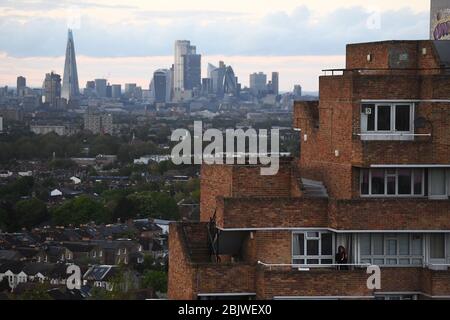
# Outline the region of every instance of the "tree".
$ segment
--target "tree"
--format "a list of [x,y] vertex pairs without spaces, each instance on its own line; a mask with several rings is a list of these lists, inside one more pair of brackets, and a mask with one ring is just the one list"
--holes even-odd
[[16,203],[15,208],[15,214],[20,226],[21,227],[30,228],[48,220],[50,216],[45,203],[35,198],[27,200],[22,200]]
[[179,217],[179,212],[177,204],[175,200],[166,193],[160,192],[140,192],[128,196],[129,198],[134,204],[139,213],[143,216],[166,219],[171,220],[177,220]]
[[102,223],[111,222],[110,214],[106,207],[101,203],[87,196],[80,196],[80,197],[66,201],[60,206],[53,210],[52,214],[54,223],[60,225],[67,225],[72,224],[77,225],[93,221],[97,223]]
[[167,292],[167,273],[160,271],[151,270],[147,270],[144,274],[143,276],[142,283],[142,287],[145,288],[152,288],[156,291],[164,293]]
[[49,287],[47,284],[43,284],[39,283],[32,287],[32,288],[28,289],[18,296],[18,300],[53,300],[49,293],[48,294]]
[[121,197],[114,202],[116,202],[114,207],[112,211],[112,217],[114,221],[118,219],[121,219],[122,221],[127,220],[131,218],[135,218],[136,217],[138,212],[135,205],[133,201],[131,201],[128,197],[124,196]]

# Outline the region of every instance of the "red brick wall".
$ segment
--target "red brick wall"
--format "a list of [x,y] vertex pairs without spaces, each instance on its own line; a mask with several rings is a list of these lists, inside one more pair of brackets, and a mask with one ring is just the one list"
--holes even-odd
[[328,218],[327,213],[328,203],[327,199],[315,198],[254,198],[250,199],[244,198],[225,198],[218,201],[217,224],[223,228],[250,228],[273,227],[325,227],[328,223]]
[[219,264],[199,265],[198,268],[197,278],[198,286],[198,293],[250,293],[255,292],[255,265],[239,264],[229,264]]
[[208,221],[218,207],[216,200],[217,196],[230,197],[282,197],[299,196],[301,193],[296,170],[295,163],[290,161],[280,161],[280,165],[278,173],[272,176],[262,176],[260,171],[261,167],[257,165],[203,165],[201,172],[201,193],[200,208],[201,212],[200,216],[202,221]]
[[433,200],[405,199],[360,199],[358,200],[342,200],[330,202],[329,221],[329,227],[341,230],[446,230],[450,229],[450,201],[446,200],[438,201]]
[[216,208],[216,196],[230,196],[232,191],[232,166],[220,165],[202,165],[201,169],[200,200],[200,221],[208,222],[210,217],[213,215]]
[[169,259],[168,286],[168,298],[177,300],[194,299],[196,298],[196,293],[194,290],[194,279],[195,271],[192,267],[186,254],[186,250],[183,244],[180,231],[180,224],[172,223],[169,228],[169,252],[170,250]]

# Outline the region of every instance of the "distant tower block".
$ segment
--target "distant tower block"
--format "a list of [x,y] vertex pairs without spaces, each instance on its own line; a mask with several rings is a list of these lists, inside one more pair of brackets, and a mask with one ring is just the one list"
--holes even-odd
[[63,83],[61,97],[66,99],[68,102],[76,99],[79,95],[79,87],[77,69],[74,42],[72,32],[69,28],[68,33],[68,38],[66,51],[64,71],[63,79]]

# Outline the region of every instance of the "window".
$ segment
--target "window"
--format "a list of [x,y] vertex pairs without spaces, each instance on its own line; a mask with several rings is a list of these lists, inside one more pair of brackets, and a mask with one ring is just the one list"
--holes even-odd
[[429,170],[429,183],[430,197],[433,198],[447,198],[446,174],[446,170],[444,169],[437,168],[433,168]]
[[388,234],[374,233],[372,234],[361,234],[359,238],[359,250],[361,263],[368,263],[378,265],[423,265],[423,252],[422,248],[423,244],[423,238],[422,234]]
[[324,231],[316,231],[310,232],[293,233],[293,264],[332,264],[334,259],[333,252],[333,237],[331,233]]
[[394,169],[361,169],[360,180],[360,191],[362,196],[424,196],[424,169],[413,169],[407,168],[398,169],[392,168]]
[[362,136],[366,140],[371,140],[376,139],[371,134],[383,133],[387,134],[404,133],[413,133],[414,105],[407,103],[380,103],[376,104],[361,104],[361,130]]
[[432,234],[430,237],[430,259],[445,259],[445,235],[443,234]]

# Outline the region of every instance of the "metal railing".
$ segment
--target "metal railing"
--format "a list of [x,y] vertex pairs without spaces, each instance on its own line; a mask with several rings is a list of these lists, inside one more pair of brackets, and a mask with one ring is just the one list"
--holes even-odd
[[335,264],[337,263],[329,264],[275,264],[265,263],[261,261],[258,261],[258,264],[267,267],[271,270],[273,269],[271,268],[283,268],[289,267],[293,269],[297,269],[300,271],[308,271],[312,268],[335,268],[339,270],[339,267],[347,267],[366,268],[372,265],[369,263],[362,263],[340,264]]

